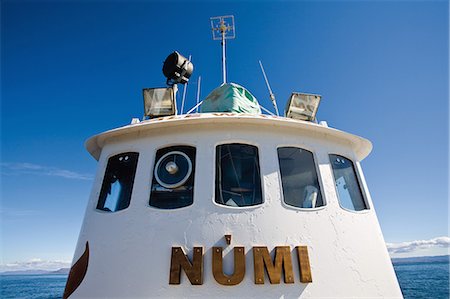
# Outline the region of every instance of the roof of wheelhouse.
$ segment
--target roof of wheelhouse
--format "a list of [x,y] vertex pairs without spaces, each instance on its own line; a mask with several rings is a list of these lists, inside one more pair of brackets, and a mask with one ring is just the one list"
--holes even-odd
[[108,139],[115,138],[135,133],[139,133],[162,128],[173,128],[181,126],[195,126],[215,124],[252,124],[266,126],[276,126],[281,129],[284,128],[294,128],[300,132],[307,132],[316,134],[320,138],[334,138],[348,142],[353,150],[358,160],[364,159],[372,150],[372,143],[366,139],[352,134],[312,122],[297,120],[289,118],[259,114],[215,113],[202,113],[198,114],[176,115],[151,119],[128,125],[101,133],[90,138],[86,141],[85,146],[91,155],[98,161],[103,147]]

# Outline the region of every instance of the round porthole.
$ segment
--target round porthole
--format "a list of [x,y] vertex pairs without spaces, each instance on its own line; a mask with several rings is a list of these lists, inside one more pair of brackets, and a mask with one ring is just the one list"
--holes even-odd
[[154,173],[156,181],[163,187],[173,189],[182,186],[189,178],[192,172],[192,163],[189,157],[184,153],[180,151],[172,151],[165,154],[160,158],[156,164]]

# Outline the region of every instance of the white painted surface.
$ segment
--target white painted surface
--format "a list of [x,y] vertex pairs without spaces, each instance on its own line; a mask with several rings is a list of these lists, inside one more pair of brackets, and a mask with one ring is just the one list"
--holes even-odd
[[[295,128],[299,133],[306,131],[311,135],[319,135],[326,139],[337,139],[340,143],[344,142],[349,143],[357,158],[361,160],[365,158],[370,152],[372,148],[372,144],[366,139],[332,128],[322,126],[316,123],[275,116],[242,114],[222,113],[203,113],[201,114],[194,114],[164,117],[143,121],[138,124],[134,124],[111,130],[95,136],[87,140],[86,147],[94,158],[99,159],[100,153],[106,140],[133,133],[141,134],[150,130],[169,129],[167,128],[182,127],[200,125],[235,123],[240,125],[243,124],[249,124],[260,125],[266,127],[277,126],[282,134],[286,128]],[[233,129],[236,130],[236,125]]]
[[[215,297],[321,298],[376,297],[402,298],[401,293],[383,238],[368,190],[358,162],[370,152],[371,144],[365,139],[316,124],[272,118],[234,116],[228,117],[209,117],[145,122],[110,131],[92,138],[87,143],[88,150],[100,161],[74,258],[75,262],[81,255],[87,240],[90,245],[90,258],[86,278],[70,298],[88,298]],[[214,202],[215,148],[216,144],[236,142],[258,145],[265,203],[256,207],[235,208],[218,205]],[[194,197],[194,205],[174,210],[161,210],[148,206],[156,149],[173,145],[194,145],[197,150]],[[319,172],[319,180],[327,206],[309,210],[294,208],[283,203],[278,165],[277,146],[299,146],[313,152]],[[140,152],[131,203],[127,209],[113,213],[95,210],[108,157],[127,151]],[[267,246],[270,252],[276,246],[291,246],[295,279],[295,284],[270,284],[267,278],[265,285],[255,285],[253,275],[253,258],[251,250],[253,246]],[[328,153],[343,155],[355,162],[362,188],[370,210],[353,212],[342,209],[338,204]],[[172,246],[182,246],[190,258],[194,246],[204,246],[204,284],[199,286],[192,286],[183,272],[180,285],[169,285],[169,271]],[[230,275],[233,271],[233,246],[246,246],[246,276],[238,286],[222,286],[215,281],[212,274],[212,246],[224,246],[224,271]],[[308,246],[313,282],[308,284],[300,283],[297,256],[293,248],[299,245]],[[224,234],[232,234],[232,244],[226,247]]]

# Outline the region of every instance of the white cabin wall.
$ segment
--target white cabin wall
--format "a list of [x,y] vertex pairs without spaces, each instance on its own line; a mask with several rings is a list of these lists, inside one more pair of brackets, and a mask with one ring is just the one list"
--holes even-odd
[[86,234],[91,228],[89,220],[92,214],[92,210],[95,209],[97,203],[100,190],[102,184],[103,178],[106,168],[108,157],[101,156],[97,163],[96,171],[90,193],[87,203],[82,224],[78,238],[77,243],[72,261],[72,265],[78,260],[83,253],[85,249],[86,242],[88,239]]
[[[160,129],[108,140],[102,151],[75,256],[81,256],[86,241],[89,241],[91,251],[87,275],[81,285],[73,294],[73,298],[80,297],[188,297],[334,297],[402,297],[384,242],[372,202],[359,165],[348,142],[286,128],[280,136],[280,129],[275,127],[262,127],[249,124],[235,125],[212,124],[207,126]],[[236,142],[258,145],[263,186],[264,202],[258,206],[239,208],[221,206],[214,202],[215,158],[215,147],[219,144]],[[175,210],[162,210],[148,206],[156,149],[174,145],[195,145],[197,154],[193,205]],[[277,146],[297,146],[313,151],[326,207],[307,210],[288,206],[281,201],[281,191],[277,152]],[[127,209],[112,213],[96,210],[97,203],[108,158],[114,155],[129,151],[139,152],[138,165],[130,205]],[[291,245],[295,279],[295,284],[270,285],[267,277],[264,285],[255,285],[253,281],[253,257],[251,251],[252,246],[267,246],[270,252],[276,246]],[[346,211],[339,206],[328,153],[339,154],[352,159],[358,170],[363,189],[371,210],[357,212]],[[182,246],[190,258],[194,246],[204,246],[204,283],[200,286],[192,286],[183,272],[180,285],[168,285],[171,246]],[[224,268],[232,272],[233,254],[228,254],[234,246],[245,246],[246,256],[246,277],[238,286],[221,286],[213,279],[211,267],[212,246],[224,246]],[[306,285],[299,282],[297,258],[294,248],[299,245],[308,246],[313,282]],[[232,237],[231,246],[225,246],[223,236],[230,233]]]

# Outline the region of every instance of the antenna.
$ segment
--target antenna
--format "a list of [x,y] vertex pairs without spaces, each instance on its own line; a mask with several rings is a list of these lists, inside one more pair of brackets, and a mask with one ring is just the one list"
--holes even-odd
[[198,79],[197,90],[196,105],[197,109],[196,107],[196,112],[198,113],[199,102],[200,96],[201,80],[201,76],[199,76]]
[[203,100],[201,101],[197,104],[195,105],[197,106],[195,106],[186,113],[188,115],[189,114],[198,108],[203,102]]
[[261,60],[259,60],[260,67],[264,77],[269,93],[269,96],[275,109],[277,117],[278,115],[279,117],[279,112],[278,110],[276,101],[275,96],[272,91],[267,77],[263,66]]
[[180,112],[181,116],[183,114],[184,106],[187,90],[188,83],[184,85],[183,88],[182,102],[181,105],[181,114]]
[[226,83],[226,46],[225,39],[235,39],[235,34],[234,15],[228,15],[226,16],[222,16],[214,17],[210,17],[213,40],[221,40],[222,50],[222,63],[223,79],[223,83]]
[[[185,100],[187,91],[188,83],[187,81],[186,84],[182,87],[184,87],[183,90],[182,100],[181,107],[181,114],[180,112],[181,116],[183,113]],[[191,62],[192,55],[189,55],[189,57],[188,61]]]

